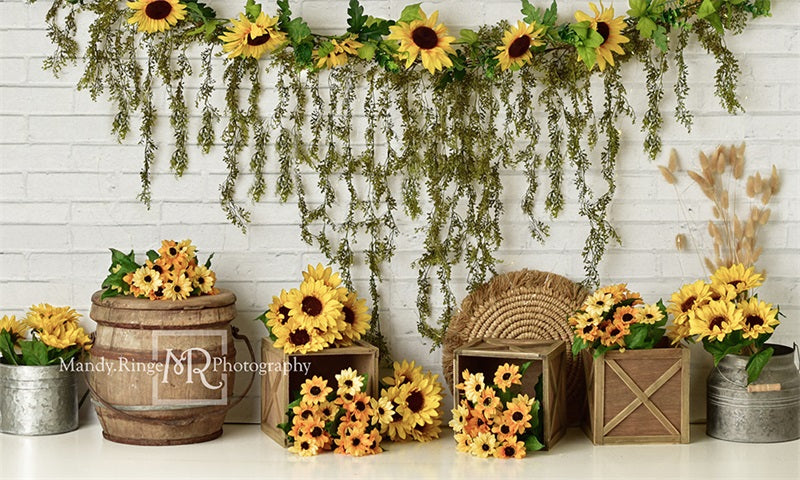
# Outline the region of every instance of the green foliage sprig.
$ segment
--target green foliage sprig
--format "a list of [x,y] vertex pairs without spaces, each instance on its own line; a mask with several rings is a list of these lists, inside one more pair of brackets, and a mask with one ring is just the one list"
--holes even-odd
[[[159,111],[152,94],[164,84],[175,142],[169,165],[178,177],[189,168],[189,109],[185,80],[198,71],[201,84],[194,102],[201,119],[195,139],[205,154],[221,139],[228,176],[220,188],[220,201],[230,221],[244,230],[250,218],[247,210],[234,198],[240,179],[240,157],[250,145],[249,170],[254,175],[247,197],[258,202],[268,190],[265,172],[277,165],[276,193],[283,202],[295,197],[301,217],[301,235],[340,267],[349,287],[351,266],[367,264],[375,318],[379,309],[379,285],[383,266],[395,256],[399,209],[413,219],[423,219],[423,254],[417,259],[419,331],[438,345],[457,304],[451,281],[460,264],[465,267],[470,289],[483,282],[495,271],[495,253],[502,243],[503,175],[507,170],[523,169],[528,186],[521,202],[533,238],[541,242],[549,235],[548,222],[536,213],[536,203],[543,200],[546,213],[556,218],[565,206],[566,163],[574,172],[580,212],[591,226],[583,251],[587,285],[598,283],[597,267],[609,242],[620,239],[605,216],[615,192],[614,171],[620,146],[619,125],[624,117],[635,119],[619,74],[619,65],[634,59],[645,65],[648,104],[641,126],[645,131],[645,151],[653,158],[660,150],[662,79],[670,65],[665,55],[672,53],[677,70],[675,118],[688,128],[693,121],[685,103],[688,92],[688,70],[682,54],[692,34],[717,59],[716,94],[729,112],[742,111],[735,90],[740,68],[725,44],[723,34],[742,32],[749,18],[769,15],[769,0],[631,0],[623,34],[630,39],[614,63],[599,73],[594,67],[601,35],[587,22],[559,22],[557,1],[544,8],[522,0],[521,18],[541,29],[543,45],[531,47],[532,61],[503,71],[496,57],[507,23],[462,30],[448,57],[453,65],[433,74],[413,67],[407,69],[397,41],[388,39],[392,25],[420,18],[419,4],[406,6],[398,20],[371,17],[358,0],[348,1],[347,31],[338,36],[315,34],[304,20],[293,13],[289,0],[278,0],[276,29],[288,39],[265,60],[228,58],[224,70],[226,125],[211,98],[219,80],[212,63],[229,22],[203,2],[182,0],[187,16],[165,32],[140,34],[128,21],[132,11],[116,0],[55,0],[47,16],[48,34],[56,49],[43,65],[57,74],[81,54],[76,41],[76,14],[94,14],[85,51],[85,71],[78,85],[96,98],[106,94],[117,110],[111,130],[123,140],[137,115],[144,152],[141,200],[150,205],[150,178],[158,147],[154,137]],[[318,60],[348,38],[361,44],[345,64],[322,76]],[[605,191],[592,191],[587,180],[597,145]],[[438,321],[432,323],[431,292],[438,288],[444,301]],[[194,44],[202,47],[200,68],[193,68],[185,51]],[[589,92],[596,73],[603,79],[602,104]],[[251,0],[242,9],[252,22],[265,10]],[[278,99],[271,113],[258,107],[269,89]],[[374,322],[370,340],[383,345],[379,321]],[[261,84],[264,72],[275,81],[272,90]]]

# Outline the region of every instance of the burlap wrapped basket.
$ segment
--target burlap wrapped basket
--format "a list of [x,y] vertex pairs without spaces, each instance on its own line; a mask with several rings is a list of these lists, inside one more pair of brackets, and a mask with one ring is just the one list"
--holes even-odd
[[[562,276],[552,273],[525,269],[519,271],[498,275],[464,299],[457,315],[452,319],[446,332],[443,344],[443,366],[444,376],[453,391],[453,358],[455,350],[470,341],[481,338],[540,339],[563,339],[571,346],[573,334],[567,320],[581,305],[590,292],[580,285]],[[567,348],[567,399],[570,423],[578,423],[585,403],[585,383],[581,358],[572,356]]]

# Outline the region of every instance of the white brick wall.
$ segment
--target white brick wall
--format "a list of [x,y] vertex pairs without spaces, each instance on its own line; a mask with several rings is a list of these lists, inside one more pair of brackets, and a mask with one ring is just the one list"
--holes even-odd
[[[281,205],[271,196],[253,208],[253,223],[246,235],[228,224],[216,201],[224,173],[219,148],[206,158],[193,153],[189,172],[179,181],[168,172],[167,148],[159,154],[153,186],[153,205],[149,211],[135,200],[142,151],[134,138],[119,146],[109,134],[113,110],[104,102],[95,103],[74,88],[81,67],[66,70],[60,80],[41,70],[42,59],[51,51],[42,20],[50,2],[41,0],[31,6],[20,0],[0,0],[0,224],[0,312],[20,315],[32,303],[70,304],[87,316],[91,293],[98,288],[108,264],[107,247],[145,251],[163,238],[192,238],[204,252],[216,252],[215,266],[221,286],[233,289],[239,298],[237,325],[254,339],[263,336],[265,328],[251,321],[280,289],[295,285],[305,264],[324,260],[318,252],[300,242],[295,204]],[[764,237],[766,247],[761,263],[771,274],[760,295],[780,305],[787,317],[775,338],[786,343],[800,340],[800,291],[797,272],[800,268],[800,82],[798,2],[774,0],[772,18],[759,19],[742,35],[728,41],[743,66],[739,93],[747,113],[736,117],[725,114],[713,94],[714,62],[694,43],[686,51],[691,71],[690,106],[696,118],[691,134],[671,121],[671,91],[666,94],[664,144],[678,149],[686,167],[694,160],[697,150],[746,140],[749,168],[779,166],[784,186],[774,202],[772,219]],[[704,275],[694,255],[674,250],[674,235],[686,227],[671,187],[662,182],[655,165],[642,154],[639,126],[625,127],[617,177],[619,193],[610,211],[625,244],[611,248],[600,269],[603,282],[626,281],[648,299],[665,297],[683,282]],[[587,226],[579,216],[569,178],[564,181],[569,202],[563,216],[552,223],[552,238],[543,246],[530,239],[517,204],[524,187],[521,175],[511,172],[506,177],[506,214],[501,272],[527,267],[558,272],[574,279],[582,278],[580,251]],[[431,356],[427,342],[421,342],[415,327],[416,273],[408,265],[420,252],[420,240],[409,223],[403,221],[399,249],[382,288],[384,328],[396,357],[413,359],[439,371],[439,351]],[[518,17],[519,1],[471,1],[443,0],[424,3],[427,12],[438,9],[451,30]],[[297,1],[291,2],[316,31],[340,31],[346,26],[346,2]],[[632,102],[641,118],[645,96],[638,69],[626,66],[625,77]],[[398,16],[406,1],[361,0],[369,14]],[[559,0],[563,20],[577,8],[588,9],[584,1]],[[210,2],[224,14],[233,15],[241,2]],[[257,395],[236,417],[256,419]],[[696,218],[706,218],[707,204],[700,200],[693,205]],[[618,0],[615,8],[622,14],[628,3]],[[356,283],[366,291],[363,274]],[[274,2],[265,2],[266,10],[274,11]]]

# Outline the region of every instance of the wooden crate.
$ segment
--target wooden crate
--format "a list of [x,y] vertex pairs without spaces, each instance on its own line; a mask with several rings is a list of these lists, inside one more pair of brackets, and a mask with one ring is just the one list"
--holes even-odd
[[583,350],[587,382],[588,415],[583,426],[588,437],[596,444],[689,443],[689,418],[690,352],[687,347],[644,350],[610,351],[594,359],[591,350]]
[[[340,373],[341,369],[353,368],[361,375],[368,374],[366,393],[370,395],[378,395],[378,349],[370,344],[358,340],[350,347],[329,348],[316,352],[305,354],[285,354],[283,350],[275,348],[270,338],[262,338],[261,355],[262,361],[274,368],[262,375],[261,426],[262,431],[281,445],[288,446],[288,439],[285,434],[277,425],[287,421],[286,408],[293,399],[289,397],[299,395],[300,387],[305,380],[315,375],[323,377],[335,391],[336,385],[335,375]],[[292,365],[298,362],[309,362],[310,366],[307,374],[303,371],[293,371],[286,373],[276,370],[274,365],[282,365],[287,362]]]
[[[534,398],[537,379],[541,373],[543,381],[543,398],[538,398],[541,404],[543,419],[543,442],[546,449],[551,449],[565,433],[566,426],[565,359],[566,344],[560,340],[537,340],[485,338],[473,341],[457,349],[454,354],[453,386],[462,382],[461,372],[466,369],[473,373],[483,373],[487,382],[491,382],[497,367],[505,363],[520,365],[528,361],[532,361],[522,380],[522,392]],[[463,397],[463,392],[456,389],[453,393],[456,405]]]

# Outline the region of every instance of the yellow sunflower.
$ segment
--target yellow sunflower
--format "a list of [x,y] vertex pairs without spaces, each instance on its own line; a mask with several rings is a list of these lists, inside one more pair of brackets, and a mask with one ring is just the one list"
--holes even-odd
[[483,458],[488,458],[494,455],[497,445],[497,440],[493,434],[489,433],[481,433],[473,439],[470,449],[470,453],[475,456]]
[[523,394],[520,394],[507,404],[507,408],[504,413],[503,422],[509,425],[512,431],[518,434],[523,434],[525,430],[531,427],[530,421],[532,418],[531,413],[531,409],[535,400]]
[[711,279],[712,285],[729,285],[733,286],[738,294],[761,285],[764,279],[763,275],[754,272],[754,267],[745,268],[743,264],[735,264],[730,267],[721,267],[712,275]]
[[489,418],[493,418],[501,407],[501,401],[493,388],[487,388],[482,391],[479,401],[476,405],[476,409],[481,412],[484,417]]
[[471,448],[472,441],[472,437],[465,433],[458,433],[453,436],[457,444],[456,449],[457,451],[465,453],[469,453]]
[[756,298],[751,298],[746,302],[741,302],[737,305],[737,309],[741,312],[743,320],[743,338],[755,339],[763,334],[769,334],[774,332],[774,327],[781,323],[777,318],[778,310],[773,308],[771,304],[761,301]]
[[634,322],[637,316],[637,312],[635,308],[631,306],[621,306],[616,309],[613,316],[614,320],[625,324],[629,324]]
[[185,19],[186,15],[186,6],[179,2],[179,0],[137,0],[139,1],[127,2],[127,6],[134,11],[133,15],[128,19],[128,24],[136,24],[137,30],[150,33],[167,31],[179,21]]
[[738,310],[733,302],[723,301],[712,301],[697,310],[690,320],[690,334],[695,335],[699,335],[699,339],[708,338],[711,340],[721,341],[729,334],[744,327],[742,311]]
[[691,336],[690,331],[690,324],[688,321],[681,324],[674,324],[667,327],[666,334],[671,341],[671,345],[677,345],[681,341]]
[[593,17],[581,11],[575,12],[575,19],[579,22],[588,21],[591,28],[597,32],[603,38],[603,42],[595,49],[596,57],[596,62],[602,72],[608,63],[614,67],[614,62],[612,52],[622,55],[626,54],[620,45],[629,42],[629,39],[621,34],[622,30],[626,27],[624,15],[614,18],[614,11],[613,7],[606,8],[600,2],[600,9],[597,8],[596,4],[590,2],[589,6],[594,13]]
[[526,450],[524,442],[518,441],[516,436],[512,436],[499,444],[496,448],[495,453],[495,458],[508,459],[513,458],[520,459],[526,456]]
[[370,397],[363,392],[357,392],[351,401],[344,403],[344,407],[354,420],[366,423],[368,423],[373,412],[370,401]]
[[77,326],[80,315],[75,310],[68,306],[60,307],[55,307],[49,304],[38,304],[30,307],[25,320],[26,324],[31,328],[35,330],[52,329],[58,326],[69,324]]
[[182,253],[190,260],[195,259],[196,255],[196,251],[197,249],[195,245],[193,245],[191,239],[185,239],[180,242],[178,242],[177,247],[181,253]]
[[318,413],[321,419],[326,422],[334,420],[340,408],[333,402],[323,401],[318,404]]
[[321,281],[306,280],[302,282],[299,289],[293,289],[289,294],[285,306],[290,309],[289,316],[298,324],[308,328],[317,328],[321,330],[326,330],[330,327],[336,327],[338,318],[342,315],[342,304],[336,299],[338,295],[336,291],[327,286]]
[[438,438],[441,433],[441,426],[440,421],[436,420],[432,422],[421,425],[416,425],[411,431],[411,437],[416,441],[422,443],[426,443]]
[[371,407],[374,414],[371,421],[372,425],[380,424],[380,429],[384,434],[389,423],[391,423],[394,412],[394,406],[388,398],[382,396],[377,399],[373,398],[371,401]]
[[316,68],[321,68],[326,67],[331,69],[347,63],[348,55],[354,56],[357,55],[357,50],[364,45],[357,41],[355,36],[351,35],[350,37],[342,40],[338,40],[334,39],[330,40],[331,50],[323,56],[319,56],[319,50],[314,53],[317,58]]
[[667,308],[668,313],[673,315],[675,324],[683,324],[690,320],[695,309],[706,304],[711,298],[711,293],[708,285],[700,279],[696,282],[682,286],[680,290],[671,295],[670,302]]
[[344,327],[340,332],[342,336],[342,340],[338,343],[342,345],[349,345],[355,340],[360,339],[363,334],[365,334],[369,327],[371,316],[367,311],[366,299],[359,299],[355,293],[349,293],[342,301],[342,318],[344,322]]
[[509,68],[515,70],[530,62],[532,56],[531,47],[544,45],[544,42],[540,39],[544,28],[536,29],[536,24],[526,24],[522,21],[518,21],[517,26],[505,31],[503,38],[503,45],[496,48],[501,52],[495,58],[499,60],[499,63],[503,71]]
[[284,290],[282,290],[280,296],[273,296],[272,302],[269,306],[269,309],[265,315],[267,319],[267,326],[273,329],[279,326],[286,325],[289,321],[290,317],[289,315],[290,309],[285,305],[288,300],[288,293]]
[[300,400],[302,401],[291,409],[294,415],[292,436],[299,436],[301,431],[305,428],[302,422],[307,421],[312,421],[315,419],[319,419],[319,404],[310,403]]
[[492,426],[491,432],[495,434],[497,439],[501,442],[512,437],[516,435],[516,429],[512,429],[512,428],[506,420],[505,415]]
[[505,363],[496,370],[494,377],[494,383],[503,393],[514,384],[521,384],[521,375],[519,372],[519,367],[514,364]]
[[142,266],[135,271],[132,280],[134,286],[141,290],[143,295],[149,296],[152,291],[157,289],[162,286],[162,280],[160,274],[151,268],[146,266]]
[[318,454],[319,448],[317,444],[309,437],[301,437],[295,439],[293,445],[287,450],[300,456],[313,456]]
[[354,396],[361,391],[364,384],[363,381],[363,377],[355,370],[351,368],[341,370],[340,374],[334,375],[338,385],[337,394],[339,396],[343,396],[347,394]]
[[625,347],[625,343],[624,339],[630,332],[630,324],[620,319],[616,319],[613,321],[606,322],[605,327],[600,336],[600,341],[602,345],[609,347],[614,346]]
[[229,53],[228,58],[233,58],[241,56],[259,59],[263,54],[274,51],[286,41],[286,34],[280,31],[276,27],[279,17],[270,17],[261,11],[255,22],[251,22],[245,15],[240,13],[239,20],[231,19],[233,27],[229,27],[224,34],[219,37],[224,43],[223,51]]
[[191,280],[186,277],[183,273],[176,275],[171,275],[170,279],[164,286],[164,298],[171,300],[183,300],[189,297],[193,289]]
[[309,403],[318,404],[325,401],[327,395],[332,392],[333,389],[327,385],[327,381],[321,377],[317,376],[312,376],[312,378],[305,381],[301,386],[301,393],[303,400]]
[[649,324],[654,324],[659,321],[663,319],[663,315],[658,305],[656,304],[646,304],[641,308],[636,310],[636,323]]
[[475,405],[479,401],[480,395],[485,387],[484,378],[483,373],[470,374],[469,370],[463,370],[462,375],[464,382],[456,386],[458,389],[463,390],[466,398]]
[[202,294],[207,294],[212,291],[216,281],[216,277],[213,271],[202,265],[195,267],[191,276],[193,287],[199,289]]
[[436,377],[432,376],[401,386],[398,398],[398,405],[397,412],[407,419],[408,423],[412,425],[423,425],[426,423],[431,423],[437,415],[437,411],[442,400],[440,392],[441,388],[436,381]]
[[162,240],[162,245],[158,251],[160,255],[159,259],[163,268],[167,270],[173,269],[178,270],[184,270],[188,265],[189,260],[185,253],[182,252],[175,241],[169,240]]
[[449,425],[455,433],[460,433],[464,431],[464,425],[466,424],[469,413],[469,409],[464,400],[462,400],[461,405],[451,410],[452,414],[452,418]]
[[573,329],[575,335],[581,338],[589,344],[592,344],[598,337],[600,333],[598,326],[598,318],[584,312],[580,312],[570,317],[569,322]]
[[308,329],[303,326],[296,326],[293,328],[279,328],[272,331],[278,337],[274,344],[275,348],[283,348],[285,353],[299,353],[303,354],[322,350],[326,345],[324,339],[317,334],[315,328]]
[[395,386],[382,390],[382,396],[391,402],[394,412],[392,416],[392,421],[388,424],[387,429],[388,436],[390,440],[395,441],[405,440],[409,435],[414,426],[411,422],[411,417],[406,417],[398,412],[401,387]]
[[612,297],[612,301],[614,304],[620,302],[626,298],[627,294],[627,284],[621,283],[622,284],[609,285],[598,289],[597,292],[604,294],[609,293]]
[[340,440],[340,444],[343,448],[343,452],[336,452],[358,457],[368,454],[370,447],[372,444],[372,440],[369,435],[365,433],[363,429],[356,429],[348,435],[343,436]]
[[389,385],[401,386],[406,383],[410,383],[423,377],[421,366],[416,366],[415,361],[408,362],[404,359],[402,363],[395,361],[393,365],[393,376],[388,376],[383,378],[383,382]]
[[18,321],[15,316],[3,316],[0,320],[0,331],[8,331],[11,337],[12,342],[15,342],[19,338],[23,338],[28,328],[27,324],[21,321]]
[[74,346],[84,346],[89,344],[91,340],[82,328],[70,323],[58,325],[48,323],[45,328],[38,330],[36,334],[41,341],[47,345],[54,348],[63,349]]
[[368,448],[368,454],[373,454],[382,453],[383,449],[379,446],[382,440],[382,436],[381,432],[377,429],[373,429],[369,434],[370,444]]
[[457,53],[450,45],[456,39],[448,34],[447,28],[441,23],[437,25],[438,12],[437,10],[429,18],[420,7],[419,13],[421,18],[410,22],[399,22],[395,25],[390,27],[391,34],[386,38],[390,40],[396,40],[400,42],[399,52],[406,54],[406,68],[410,68],[419,55],[424,67],[431,73],[453,65],[448,55]]
[[605,312],[609,311],[615,302],[611,293],[608,293],[598,290],[585,301],[583,310],[595,317],[601,317]]

